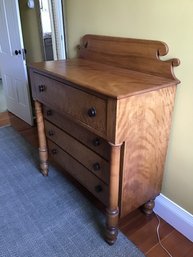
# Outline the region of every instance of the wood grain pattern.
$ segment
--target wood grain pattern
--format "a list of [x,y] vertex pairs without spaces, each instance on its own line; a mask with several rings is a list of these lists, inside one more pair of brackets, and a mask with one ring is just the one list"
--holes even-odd
[[87,189],[98,199],[104,204],[107,205],[108,201],[108,187],[103,181],[99,179],[70,155],[64,151],[58,146],[54,143],[48,139],[48,143],[50,151],[51,158],[61,165],[65,171],[66,171],[72,176]]
[[[107,199],[106,224],[106,232],[105,239],[110,245],[116,241],[118,220],[129,214],[133,210],[143,205],[146,213],[152,213],[153,199],[160,193],[171,122],[171,118],[176,90],[176,86],[179,82],[173,74],[173,67],[179,64],[178,58],[162,62],[159,57],[168,53],[167,45],[160,41],[126,39],[86,35],[82,40],[79,51],[79,58],[69,60],[46,62],[31,65],[30,70],[32,81],[32,91],[34,100],[38,100],[62,116],[66,116],[63,121],[64,123],[70,120],[69,125],[76,132],[75,126],[84,127],[89,133],[93,132],[107,141],[111,147],[109,157],[110,163],[109,168],[105,158],[101,157],[102,153],[92,152],[89,145],[82,141],[70,131],[70,127],[64,125],[64,130],[68,127],[67,134],[63,129],[62,122],[51,120],[56,125],[46,122],[47,138],[51,139],[56,143],[56,147],[62,148],[63,154],[55,158],[65,169],[70,169],[69,160],[65,167],[66,154],[73,159],[73,163],[77,163],[87,169],[86,178],[90,182],[95,178],[102,183],[106,182],[108,186],[102,196]],[[76,170],[71,170],[71,174],[88,189],[95,194],[86,182],[83,173],[77,175]],[[106,166],[105,170],[98,174],[92,170],[91,165],[95,158],[101,166]],[[101,184],[95,189],[101,193]],[[38,116],[42,118],[41,109]],[[53,148],[53,154],[58,153]],[[84,132],[80,127],[80,134]],[[79,169],[75,164],[74,168]],[[108,178],[104,176],[108,173]],[[43,125],[42,121],[38,123]],[[42,128],[39,133],[43,132]]]
[[[33,77],[34,77],[34,86],[36,89],[36,94],[34,98],[51,107],[59,112],[64,114],[68,116],[74,120],[80,121],[80,122],[85,124],[85,126],[89,126],[95,130],[99,133],[100,130],[101,134],[106,134],[106,102],[105,100],[72,87],[71,87],[64,83],[62,83],[42,75],[36,73]],[[89,110],[93,108],[97,112],[92,118],[89,114]],[[45,87],[41,92],[38,87]]]
[[58,112],[52,109],[45,106],[44,106],[43,110],[45,119],[53,123],[58,127],[59,127],[70,135],[72,136],[92,150],[108,161],[109,161],[110,152],[110,148],[108,143],[102,138],[100,136],[93,133],[88,130],[88,128],[84,128],[83,126],[79,126],[79,124],[76,124],[73,120],[69,119],[64,115],[59,114]]
[[8,112],[1,112],[0,115],[0,127],[3,126],[11,125],[10,124],[10,118]]
[[160,56],[165,56],[168,52],[168,46],[163,42],[159,41],[138,39],[124,38],[113,37],[93,35],[85,35],[82,39],[79,48],[79,57],[108,64],[126,69],[139,71],[145,73],[168,78],[174,79],[179,82],[176,78],[172,71],[172,67],[177,67],[180,63],[179,59],[172,59],[165,62],[159,60]]
[[[33,127],[28,124],[10,112],[7,112],[7,114],[9,118],[9,124],[5,124],[11,126],[23,136],[29,143],[35,147],[38,147],[38,140],[37,127]],[[0,125],[1,123],[1,114],[0,116]],[[1,128],[1,124],[0,126]]]
[[[172,255],[173,256],[177,257],[186,256],[192,252],[193,252],[192,245],[193,244],[189,241],[185,241],[182,246],[180,242],[184,241],[183,240],[183,235],[176,231],[173,231],[173,232],[170,236],[167,241],[165,240],[162,241],[163,244],[165,248],[169,250]],[[168,255],[158,244],[157,246],[146,254],[147,257],[155,257],[155,253],[160,257],[168,257]],[[174,239],[175,237],[175,244],[172,243]]]
[[118,231],[118,227],[119,209],[118,205],[119,197],[118,199],[119,193],[119,180],[120,174],[119,176],[120,168],[120,160],[121,148],[121,144],[117,145],[114,145],[110,143],[111,147],[110,162],[110,177],[109,188],[108,203],[106,213],[107,218],[106,223],[106,231],[105,238],[107,242],[111,245],[114,244],[117,238]]
[[[127,217],[127,221],[123,220],[119,226],[121,230],[131,241],[135,242],[136,246],[138,246],[143,253],[146,254],[150,251],[151,251],[154,246],[158,246],[159,250],[161,248],[158,244],[157,233],[156,235],[156,230],[158,223],[157,219],[156,218],[154,214],[150,217],[144,216],[146,215],[141,214],[140,210],[137,210],[133,212]],[[162,220],[161,221],[160,235],[161,239],[162,239],[168,236],[173,230],[173,228],[168,224]],[[160,255],[156,255],[154,257],[158,256]],[[160,250],[164,252],[162,249]]]
[[122,101],[119,106],[119,110],[117,130],[117,137],[120,143],[125,138],[125,148],[123,170],[123,176],[121,212],[122,216],[151,199],[155,198],[160,192],[164,166],[168,143],[170,127],[176,88],[172,87],[162,89],[141,95],[131,97],[128,101]]
[[[158,243],[156,232],[156,227],[158,222],[155,215],[147,216],[143,215],[141,211],[137,209],[119,221],[119,228],[129,240],[131,240],[145,255],[150,254],[153,250],[153,256],[159,256],[161,250],[161,254],[164,254],[164,251]],[[177,232],[176,230],[163,220],[161,219],[160,235],[162,243],[167,246],[167,249],[176,257],[193,257],[193,244],[186,238],[182,235]],[[14,115],[9,113],[11,124],[26,140],[37,147],[37,127],[32,127],[27,124]],[[84,194],[89,200],[102,211],[104,210],[104,206],[91,194],[82,186],[77,182],[68,176],[68,179],[72,182],[79,188],[80,192]],[[175,248],[177,244],[180,246],[180,250],[174,254]],[[58,171],[64,171],[57,165]],[[64,174],[67,176],[67,173]]]
[[93,173],[107,184],[109,184],[109,163],[104,159],[84,145],[60,129],[56,127],[56,126],[45,120],[45,126],[46,136],[55,143],[63,149],[63,150],[71,155]]
[[[74,59],[54,61],[35,63],[30,65],[30,70],[34,70],[32,77],[33,81],[33,85],[35,82],[33,76],[38,72],[50,77],[50,76],[54,79],[61,82],[86,91],[96,95],[98,93],[101,97],[103,96],[110,97],[118,99],[125,98],[134,95],[143,93],[172,85],[173,83],[177,83],[179,82],[171,78],[166,78],[162,76],[156,76],[151,73],[148,74],[123,68],[116,67],[112,65],[107,65],[84,59],[77,58]],[[36,90],[32,90],[33,96],[35,98],[37,93]],[[172,69],[169,70],[172,72]]]
[[[125,218],[120,221],[119,227],[124,234],[146,255],[144,256],[153,257],[157,256],[162,257],[168,257],[167,253],[163,250],[158,241],[156,229],[158,224],[158,221],[155,215],[152,215],[148,217],[142,214],[140,210],[136,210],[131,213]],[[174,257],[192,257],[191,253],[193,252],[193,245],[190,241],[177,231],[170,225],[160,218],[160,238],[162,243],[166,248],[172,255]]]
[[40,165],[40,169],[43,175],[46,176],[48,175],[48,152],[46,139],[45,132],[44,122],[42,108],[41,103],[37,101],[35,101],[36,120],[37,124],[38,133],[39,145],[39,151]]

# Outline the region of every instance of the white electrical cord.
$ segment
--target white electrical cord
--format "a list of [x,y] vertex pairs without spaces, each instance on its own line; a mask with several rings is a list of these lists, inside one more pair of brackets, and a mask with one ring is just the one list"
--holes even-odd
[[160,219],[156,213],[155,214],[156,217],[158,221],[157,229],[156,227],[158,241],[163,250],[171,257],[173,257],[169,251],[164,247],[161,241],[160,236],[159,230],[160,228]]

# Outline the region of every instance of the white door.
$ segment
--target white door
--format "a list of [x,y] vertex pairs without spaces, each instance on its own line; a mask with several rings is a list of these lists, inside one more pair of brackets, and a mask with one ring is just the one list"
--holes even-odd
[[7,102],[7,106],[8,110],[25,121],[31,125],[33,125],[33,120],[31,103],[30,94],[27,76],[26,64],[22,36],[20,18],[18,0],[0,0],[0,62],[1,72],[5,94]]

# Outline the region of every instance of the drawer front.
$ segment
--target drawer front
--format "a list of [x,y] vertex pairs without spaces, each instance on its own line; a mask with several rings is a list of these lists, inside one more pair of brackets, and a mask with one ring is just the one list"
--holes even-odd
[[98,199],[104,204],[107,206],[108,200],[108,186],[94,175],[87,169],[68,154],[65,152],[58,146],[49,140],[48,141],[49,152],[55,162],[59,163],[62,168],[69,173],[81,184],[87,189]]
[[81,126],[68,119],[63,115],[61,115],[52,109],[49,108],[45,106],[43,108],[44,116],[46,119],[50,121],[81,142],[91,149],[104,158],[104,159],[109,160],[110,154],[110,147],[108,143],[105,140],[98,136]]
[[99,132],[103,135],[106,135],[106,122],[107,108],[107,104],[105,100],[95,96],[82,91],[78,89],[42,75],[34,73],[34,80],[37,100],[38,100],[46,105],[50,106],[57,110],[61,113],[63,113],[71,118],[84,124],[90,127]]
[[75,159],[81,163],[88,169],[107,184],[109,183],[109,163],[100,156],[72,137],[51,123],[47,121],[45,121],[46,134],[47,138],[48,138],[54,142]]

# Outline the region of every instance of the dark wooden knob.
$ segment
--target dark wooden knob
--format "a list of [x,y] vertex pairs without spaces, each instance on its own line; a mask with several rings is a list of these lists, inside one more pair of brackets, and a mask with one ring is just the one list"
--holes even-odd
[[95,138],[93,141],[93,145],[95,146],[99,146],[101,143],[100,138]]
[[88,111],[88,116],[91,117],[95,117],[96,115],[96,109],[93,107],[91,107]]
[[96,171],[100,170],[100,164],[97,162],[93,164],[93,170]]
[[53,155],[57,154],[57,149],[52,149],[51,152]]
[[46,86],[44,85],[39,85],[39,92],[44,92],[46,88]]
[[48,133],[49,136],[53,136],[54,135],[54,131],[53,130],[49,130]]
[[48,115],[46,116],[51,116],[52,114],[52,110],[48,109],[50,110],[47,110],[46,114]]
[[96,187],[95,185],[95,190],[98,194],[99,193],[103,191],[103,189],[101,185],[97,185]]

